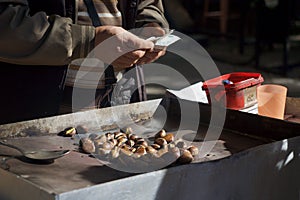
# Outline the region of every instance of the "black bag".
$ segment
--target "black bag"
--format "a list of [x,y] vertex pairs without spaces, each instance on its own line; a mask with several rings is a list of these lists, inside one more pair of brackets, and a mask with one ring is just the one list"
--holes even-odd
[[[96,98],[97,107],[102,108],[104,107],[117,105],[143,101],[147,99],[146,96],[144,75],[142,66],[134,65],[133,68],[127,69],[126,72],[130,71],[131,72],[124,75],[120,83],[115,87],[116,83],[116,79],[114,75],[114,71],[112,66],[110,64],[105,71],[105,90],[101,91]],[[128,0],[125,6],[126,13],[123,13],[123,25],[125,29],[129,30],[135,27],[135,20],[137,12],[138,0]],[[101,25],[98,15],[92,0],[84,0],[87,7],[88,12],[94,26],[96,27]]]

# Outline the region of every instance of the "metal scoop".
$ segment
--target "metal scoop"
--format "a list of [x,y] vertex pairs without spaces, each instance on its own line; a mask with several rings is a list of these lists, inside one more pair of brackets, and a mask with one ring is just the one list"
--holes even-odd
[[35,160],[45,161],[48,160],[53,160],[63,156],[69,153],[71,151],[69,150],[39,150],[29,151],[25,151],[11,144],[9,144],[3,141],[0,141],[0,144],[3,145],[13,148],[17,150],[22,153],[23,156],[30,159]]

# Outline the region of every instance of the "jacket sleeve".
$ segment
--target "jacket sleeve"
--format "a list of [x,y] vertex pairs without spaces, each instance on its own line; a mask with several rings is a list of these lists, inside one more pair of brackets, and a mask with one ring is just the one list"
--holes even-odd
[[91,49],[93,49],[94,45],[95,29],[91,26],[81,26],[73,24],[70,18],[61,17],[56,15],[48,16],[43,12],[39,12],[32,16],[29,15],[29,10],[26,0],[5,0],[7,1],[0,0],[0,61],[17,64],[28,65],[62,65],[69,64],[74,59],[86,56]]
[[158,23],[161,27],[165,28],[169,28],[169,25],[164,15],[164,10],[162,0],[140,0],[140,4],[138,5],[138,9],[136,21],[136,25],[137,27],[141,27],[146,24],[149,23],[154,22]]

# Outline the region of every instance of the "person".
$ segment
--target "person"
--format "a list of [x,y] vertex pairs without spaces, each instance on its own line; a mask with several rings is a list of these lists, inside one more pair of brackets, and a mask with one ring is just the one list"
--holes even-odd
[[[111,44],[107,50],[103,50],[97,57],[104,60],[113,53],[122,51],[127,52],[110,62],[116,72],[121,71],[136,65],[152,62],[164,54],[165,49],[154,50],[154,43],[131,33],[125,29],[136,27],[154,27],[151,32],[144,33],[145,38],[152,35],[156,36],[163,35],[168,27],[161,0],[156,1],[144,0],[121,0],[117,1],[109,0],[102,1],[92,0],[101,24],[93,26],[86,1],[80,0],[50,0],[46,1],[24,0],[0,0],[0,65],[1,77],[0,82],[2,95],[0,99],[1,111],[0,124],[8,123],[57,115],[63,94],[68,65],[74,60],[85,57],[98,45],[102,43],[107,39],[115,36],[114,44]],[[129,18],[134,20],[127,20]]]

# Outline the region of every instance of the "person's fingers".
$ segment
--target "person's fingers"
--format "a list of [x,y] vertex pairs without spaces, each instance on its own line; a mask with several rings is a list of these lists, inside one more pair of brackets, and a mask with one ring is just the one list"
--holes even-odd
[[145,51],[139,50],[138,50],[131,52],[127,53],[117,59],[123,63],[129,63],[127,64],[134,63],[145,55]]
[[159,24],[155,23],[149,23],[144,26],[142,31],[141,34],[142,37],[147,38],[154,36],[156,37],[163,36],[165,34],[165,30],[162,28],[161,28]]
[[166,51],[157,51],[159,50],[148,51],[146,52],[141,50],[137,50],[137,51],[130,52],[120,57],[113,62],[112,63],[113,66],[115,71],[120,71],[130,67],[134,65],[135,64],[145,64],[153,62],[162,56],[165,55]]
[[145,55],[145,51],[139,50],[135,50],[137,51],[130,52],[123,55],[117,59],[113,62],[112,61],[112,65],[116,66],[116,70],[117,68],[119,72],[120,71],[127,68],[132,66],[132,65],[137,63],[139,59],[143,57]]
[[126,57],[130,58],[134,60],[142,58],[146,53],[146,51],[140,50],[136,50],[125,54],[124,57]]
[[[160,57],[165,54],[165,48],[153,49],[157,48],[152,41],[143,39],[124,29],[119,27],[111,26],[103,26],[96,29],[96,44],[100,44],[97,46],[96,53],[97,57],[107,63],[111,63],[119,68],[126,68],[131,66],[136,63],[149,63],[154,61]],[[151,36],[156,35],[162,35],[166,32],[156,23],[148,25],[152,27],[145,27],[146,33],[149,33]],[[149,32],[146,31],[149,30]]]
[[151,41],[146,40],[139,37],[129,32],[127,32],[119,36],[123,37],[121,39],[123,43],[128,49],[130,51],[132,51],[140,49],[149,50],[154,48],[154,43]]
[[104,49],[114,49],[119,48],[118,52],[115,53],[124,53],[140,49],[145,49],[149,50],[153,48],[154,46],[153,42],[145,40],[139,37],[120,27],[110,26],[102,26],[96,28],[95,43],[95,45],[101,44],[101,48]]
[[142,58],[138,60],[137,64],[145,64],[153,62],[162,56],[165,55],[166,52],[164,51],[154,51],[152,52],[147,52]]
[[99,44],[109,38],[118,34],[121,34],[126,31],[126,30],[121,27],[111,26],[100,26],[95,28],[95,46]]

